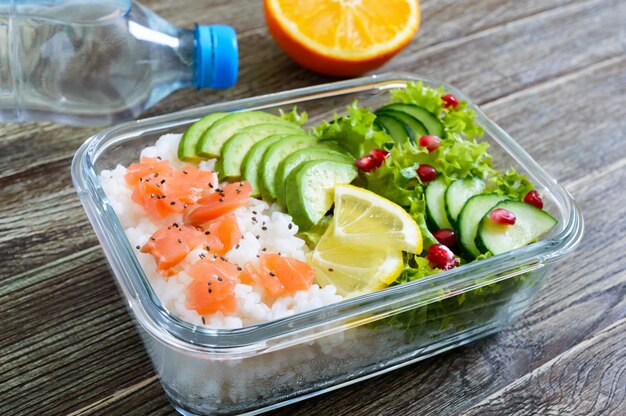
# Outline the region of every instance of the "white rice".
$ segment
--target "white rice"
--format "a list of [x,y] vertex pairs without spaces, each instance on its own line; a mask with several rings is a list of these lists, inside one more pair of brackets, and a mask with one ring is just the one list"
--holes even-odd
[[[304,261],[308,249],[304,241],[296,236],[298,228],[295,224],[289,228],[292,218],[281,211],[276,204],[269,205],[261,200],[250,198],[250,205],[236,209],[235,213],[243,239],[225,255],[227,260],[242,267],[249,262],[256,262],[263,248],[268,252],[277,252]],[[342,300],[332,285],[321,288],[315,283],[310,289],[274,299],[268,299],[261,288],[240,283],[234,288],[238,307],[235,315],[225,315],[220,312],[204,316],[204,325],[211,328],[232,329],[270,321],[324,306]],[[182,214],[175,214],[161,220],[154,220],[148,217],[142,207],[131,200],[132,189],[126,184],[124,177],[127,168],[119,164],[115,169],[101,171],[100,181],[112,207],[116,213],[132,247],[143,246],[152,234],[164,225],[182,221]],[[187,308],[185,290],[192,278],[184,271],[192,264],[200,259],[199,254],[207,251],[199,248],[190,253],[176,268],[179,272],[174,276],[166,278],[157,273],[156,264],[152,255],[135,251],[138,259],[155,292],[167,310],[194,325],[203,325],[202,318],[196,311]],[[169,161],[174,168],[181,168],[187,164],[177,159],[177,150],[181,135],[168,134],[161,137],[154,146],[143,148],[140,156],[159,157]],[[216,159],[200,162],[198,168],[205,170],[213,170]]]

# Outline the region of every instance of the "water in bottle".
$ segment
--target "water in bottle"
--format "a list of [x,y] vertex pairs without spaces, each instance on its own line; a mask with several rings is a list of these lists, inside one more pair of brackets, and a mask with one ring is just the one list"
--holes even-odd
[[223,25],[198,26],[191,30],[176,27],[138,3],[127,0],[0,0],[0,122],[36,120],[45,120],[77,125],[103,125],[135,117],[177,89],[190,86],[217,88],[227,88],[235,84],[238,68],[237,43],[233,29]]

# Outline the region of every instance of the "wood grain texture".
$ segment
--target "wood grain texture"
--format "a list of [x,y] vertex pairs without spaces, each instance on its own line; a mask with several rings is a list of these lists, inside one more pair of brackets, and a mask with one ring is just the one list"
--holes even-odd
[[545,415],[558,414],[603,415],[626,415],[626,341],[623,335],[626,330],[626,319],[622,319],[563,353],[537,369],[473,406],[462,414],[483,416],[507,414],[512,415],[524,415],[532,412]]
[[[575,195],[587,220],[587,234],[576,257],[558,267],[529,310],[514,326],[498,335],[380,377],[272,413],[279,415],[335,414],[339,415],[536,414],[624,414],[624,320],[626,316],[626,253],[623,236],[626,231],[626,145],[626,3],[618,0],[487,0],[483,1],[423,0],[423,24],[420,33],[406,49],[380,71],[407,71],[451,82],[484,105],[484,110]],[[68,165],[75,150],[95,129],[74,128],[45,123],[0,125],[0,265],[0,311],[4,317],[0,332],[0,414],[175,415],[156,379],[71,184]],[[217,0],[202,8],[190,1],[156,0],[143,2],[174,23],[189,27],[193,22],[233,24],[238,31],[241,50],[241,77],[236,89],[218,92],[185,90],[172,95],[147,114],[159,114],[183,108],[315,84],[331,80],[297,67],[271,40],[263,23],[261,2]]]

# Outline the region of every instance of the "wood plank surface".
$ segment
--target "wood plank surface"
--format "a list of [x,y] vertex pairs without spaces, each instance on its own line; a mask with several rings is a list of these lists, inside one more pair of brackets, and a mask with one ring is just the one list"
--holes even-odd
[[[419,34],[408,47],[379,71],[408,71],[455,84],[482,105],[484,110],[572,193],[582,207],[587,233],[576,255],[557,268],[529,310],[512,327],[499,334],[386,375],[272,412],[277,415],[368,415],[539,414],[626,415],[625,392],[626,310],[626,187],[626,2],[619,0],[484,0],[422,0],[423,22]],[[0,415],[175,415],[154,374],[70,181],[69,166],[76,148],[97,129],[68,127],[48,123],[0,124],[0,284],[0,311],[4,317],[0,333]],[[220,92],[183,90],[172,95],[146,114],[154,115],[194,106],[332,81],[296,66],[271,40],[264,25],[261,2],[218,0],[203,8],[190,1],[154,0],[142,2],[170,21],[187,28],[194,22],[231,24],[238,30],[241,53],[241,76],[236,88]]]

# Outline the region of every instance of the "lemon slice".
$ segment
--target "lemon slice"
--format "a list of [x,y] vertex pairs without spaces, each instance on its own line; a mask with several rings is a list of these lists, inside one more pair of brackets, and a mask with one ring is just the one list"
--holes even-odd
[[391,251],[404,251],[412,253],[420,253],[423,247],[421,233],[417,224],[402,207],[370,191],[350,185],[336,185],[334,189],[334,211],[333,228],[334,238],[346,245],[357,245],[370,248],[369,253],[373,253],[371,249]]
[[392,283],[403,271],[404,265],[402,251],[385,249],[373,250],[369,247],[344,243],[333,235],[333,224],[331,223],[313,252],[309,254],[309,263],[313,265],[316,271],[315,277],[318,284],[325,286],[331,284],[335,286],[338,294],[347,297],[352,297],[382,289]]

